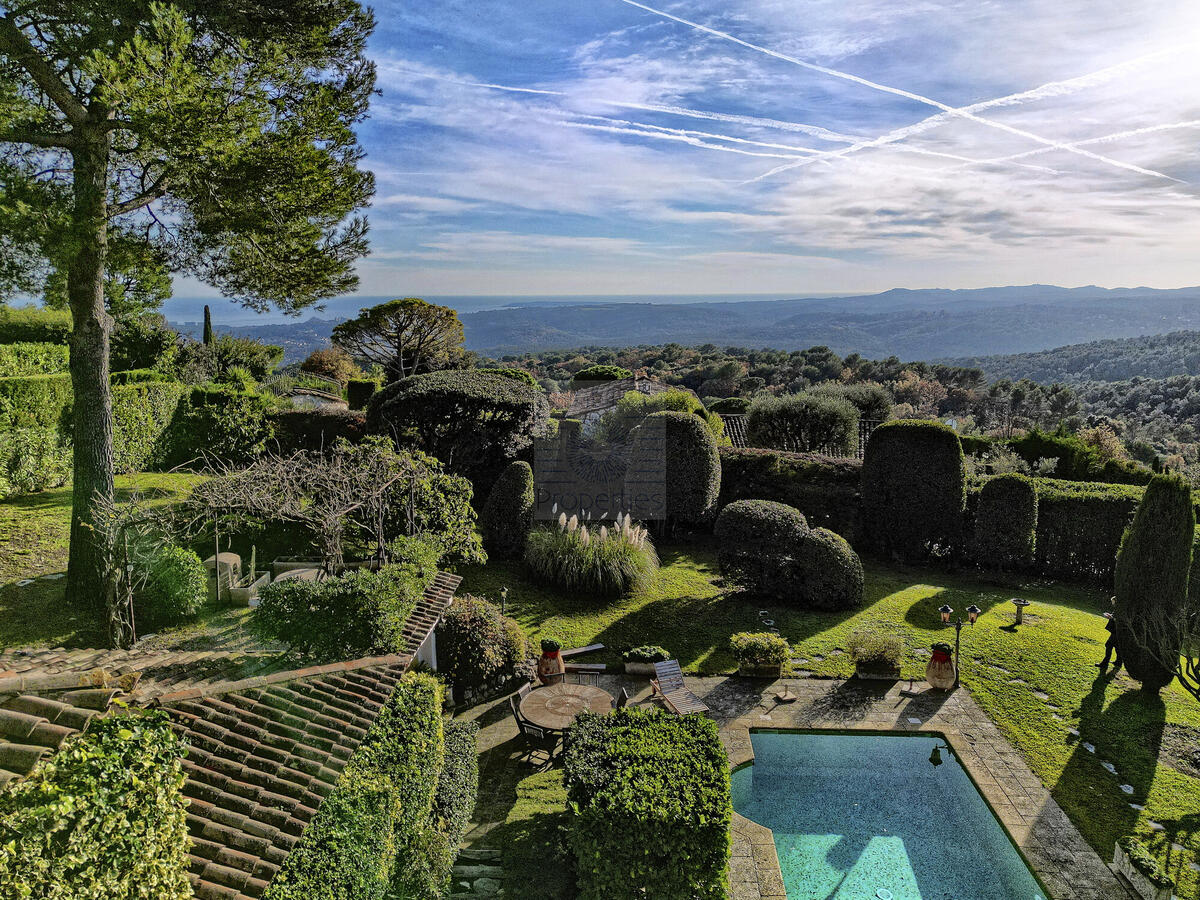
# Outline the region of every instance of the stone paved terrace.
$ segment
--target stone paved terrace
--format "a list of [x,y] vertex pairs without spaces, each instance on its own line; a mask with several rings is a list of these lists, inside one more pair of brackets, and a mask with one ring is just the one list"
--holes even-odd
[[[1050,900],[1125,900],[1130,897],[1102,859],[1087,844],[1020,755],[963,688],[948,695],[918,683],[910,696],[907,683],[788,679],[773,682],[724,677],[688,678],[686,684],[709,703],[733,767],[753,759],[749,730],[759,728],[835,729],[914,732],[925,731],[943,734],[1050,893]],[[521,744],[505,698],[467,710],[465,716],[479,721],[482,759],[480,804],[466,846],[488,846],[487,833],[504,818],[514,782],[531,771],[520,752]],[[770,831],[735,814],[732,828],[731,897],[735,900],[786,900]],[[598,683],[612,694],[626,686],[636,704],[652,704],[648,680],[604,675]],[[773,698],[786,685],[798,699],[784,705]]]

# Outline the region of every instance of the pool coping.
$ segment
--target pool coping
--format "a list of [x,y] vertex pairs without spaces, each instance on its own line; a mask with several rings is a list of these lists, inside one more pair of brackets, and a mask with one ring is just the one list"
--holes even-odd
[[[1130,896],[1106,863],[1090,847],[1022,757],[976,703],[964,687],[938,698],[941,705],[930,715],[910,718],[896,715],[896,706],[907,696],[897,688],[882,697],[878,716],[860,718],[817,716],[815,720],[786,723],[780,719],[799,717],[778,704],[761,714],[763,704],[728,719],[716,714],[731,772],[753,762],[752,731],[784,731],[895,734],[922,734],[945,739],[1007,836],[1045,891],[1047,900],[1127,900]],[[736,900],[787,900],[771,830],[734,812],[731,827],[731,899]],[[787,680],[793,691],[818,688],[811,679],[805,683]],[[780,682],[762,684],[764,705],[770,702],[767,695],[782,686]],[[835,690],[846,682],[822,680],[826,690]]]

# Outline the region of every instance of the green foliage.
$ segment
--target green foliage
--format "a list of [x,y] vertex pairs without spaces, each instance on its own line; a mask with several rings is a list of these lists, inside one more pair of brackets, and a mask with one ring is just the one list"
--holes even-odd
[[463,720],[449,720],[444,723],[444,745],[443,764],[434,801],[433,815],[439,831],[444,834],[450,847],[457,847],[469,828],[478,793],[479,769],[477,738],[479,727],[478,722]]
[[747,440],[752,445],[769,448],[805,452],[820,452],[835,456],[850,456],[857,447],[859,411],[849,400],[836,394],[810,392],[777,397],[769,396],[760,397],[751,404],[747,420]]
[[1028,463],[1035,464],[1042,459],[1056,459],[1054,477],[1065,480],[1136,484],[1147,484],[1154,473],[1145,467],[1127,460],[1107,459],[1093,446],[1083,441],[1079,436],[1063,432],[1049,433],[1034,429],[1023,435],[1008,441],[1009,446]]
[[715,514],[720,491],[721,467],[716,441],[698,417],[684,412],[657,412],[648,417],[633,435],[634,459],[646,456],[653,460],[661,446],[665,480],[665,509],[667,518],[673,521],[691,524],[703,524],[711,521]]
[[525,553],[526,564],[536,580],[568,590],[605,598],[616,597],[644,587],[652,581],[659,568],[659,559],[645,529],[631,523],[627,516],[622,524],[581,526],[574,517],[569,521],[560,521],[559,527],[536,528],[528,535]]
[[25,377],[33,375],[49,375],[65,373],[68,369],[69,349],[65,344],[38,342],[18,342],[7,344],[0,344],[0,378]]
[[1115,571],[1117,646],[1128,673],[1142,683],[1144,689],[1157,692],[1173,681],[1187,628],[1188,592],[1196,518],[1190,485],[1178,476],[1156,476],[1147,487],[1130,527],[1125,533],[1117,555]]
[[436,573],[436,550],[426,545],[424,552],[399,564],[385,566],[378,571],[360,570],[322,581],[285,580],[272,583],[259,592],[260,605],[254,610],[251,625],[263,636],[286,644],[304,655],[323,660],[352,659],[376,653],[392,653],[417,650],[404,646],[401,631],[426,587]]
[[1123,535],[1140,500],[1142,489],[1130,486],[1037,479],[1038,501],[1035,561],[1037,571],[1045,576],[1110,583],[1113,576],[1116,555]]
[[732,635],[730,639],[730,649],[740,666],[750,667],[786,664],[790,659],[790,647],[787,641],[779,635],[771,632],[740,632]]
[[751,401],[743,397],[728,397],[715,400],[706,404],[706,407],[709,411],[720,414],[743,414],[747,412],[750,406]]
[[631,433],[651,415],[661,412],[674,412],[692,414],[701,420],[717,442],[727,443],[724,433],[724,423],[719,415],[705,408],[696,396],[686,391],[672,389],[653,394],[647,394],[634,390],[626,392],[618,402],[616,407],[602,416],[598,428],[598,433],[603,439],[617,443],[625,441]]
[[332,334],[333,343],[358,360],[382,367],[388,381],[393,382],[406,377],[454,367],[462,359],[463,328],[455,310],[451,307],[435,305],[418,298],[409,297],[391,300],[373,307],[361,309],[358,316],[334,327]]
[[354,444],[363,438],[365,431],[365,415],[335,406],[319,406],[321,407],[281,409],[270,413],[271,428],[276,449],[284,455],[300,451],[321,451],[329,449],[338,440],[342,438]]
[[840,382],[823,382],[812,389],[812,393],[842,398],[850,402],[858,411],[862,419],[882,421],[887,419],[891,413],[892,405],[892,395],[882,384],[867,382],[844,383]]
[[1117,842],[1121,848],[1128,856],[1133,867],[1157,888],[1173,889],[1177,886],[1175,880],[1165,872],[1159,862],[1140,841],[1132,837],[1124,837]]
[[268,414],[277,408],[277,401],[270,396],[229,386],[195,387],[172,424],[169,439],[171,443],[170,463],[178,464],[201,458],[235,465],[248,463],[261,454],[274,434],[273,422]]
[[476,514],[472,504],[473,490],[470,481],[463,476],[448,474],[437,460],[423,453],[414,452],[407,455],[422,469],[421,475],[410,485],[404,480],[396,485],[391,517],[388,523],[388,534],[408,534],[408,500],[412,500],[412,534],[425,536],[437,544],[443,564],[485,562],[487,558],[476,527]]
[[904,641],[899,635],[871,630],[860,630],[852,633],[846,643],[846,648],[855,663],[869,670],[874,669],[878,670],[891,669],[899,666],[906,650]]
[[92,720],[86,731],[70,736],[51,759],[40,764],[29,777],[0,789],[0,894],[13,900],[184,900],[193,896],[187,877],[188,862],[182,763],[185,750],[171,730],[165,712],[114,714]]
[[183,381],[196,384],[214,380],[219,381],[227,380],[233,369],[245,369],[254,382],[260,382],[270,375],[285,355],[283,348],[248,338],[222,334],[211,344],[193,341],[186,341],[179,345],[174,367]]
[[724,900],[728,888],[729,826],[732,816],[728,763],[715,723],[703,716],[674,717],[658,711],[624,708],[603,716],[584,712],[571,728],[564,769],[571,820],[566,839],[576,859],[580,900],[628,900],[650,897],[660,900]]
[[614,381],[632,378],[634,374],[629,370],[620,366],[610,365],[594,365],[582,369],[576,372],[571,381],[571,388],[576,389],[596,383]]
[[805,607],[821,610],[850,610],[863,606],[864,570],[858,555],[844,538],[824,528],[814,528],[805,535],[799,549],[797,563],[801,584],[799,599]]
[[347,383],[346,388],[347,400],[349,408],[356,411],[364,410],[372,397],[380,388],[379,381],[372,379],[362,379],[352,378]]
[[128,384],[113,386],[114,471],[122,474],[142,471],[165,463],[170,454],[168,430],[179,411],[180,401],[188,389],[177,382],[151,381],[136,381]]
[[479,688],[497,679],[511,677],[519,663],[523,662],[528,654],[528,645],[524,633],[516,622],[502,615],[498,607],[482,598],[465,596],[458,599],[443,615],[439,631],[439,669],[456,689]]
[[809,528],[803,515],[794,508],[778,502],[763,500],[740,500],[725,506],[717,518],[714,530],[718,543],[718,561],[723,574],[739,582],[758,597],[791,600],[800,594],[801,582],[797,561]]
[[629,650],[622,653],[622,660],[627,663],[640,663],[649,664],[668,660],[672,658],[669,651],[659,645],[643,645]]
[[536,388],[541,389],[538,383],[529,372],[523,369],[508,367],[482,367],[477,370],[487,374],[493,374],[513,379],[524,383]]
[[960,542],[965,496],[965,468],[963,452],[957,434],[945,425],[927,421],[898,420],[885,423],[874,430],[868,443],[863,464],[861,486],[865,524],[874,545],[883,552],[911,560],[950,550]]
[[467,476],[481,486],[489,485],[505,464],[532,443],[534,436],[544,431],[550,408],[542,391],[506,377],[469,370],[453,370],[410,376],[385,387],[372,398],[368,408],[368,429],[375,433],[388,435],[402,443],[409,443],[439,459],[451,472]]
[[174,624],[194,616],[199,612],[207,597],[208,576],[204,564],[194,551],[172,544],[167,544],[155,549],[150,555],[145,579],[134,594],[134,606],[138,621],[148,626],[157,627]]
[[345,351],[336,347],[323,347],[312,351],[300,365],[301,372],[330,379],[344,385],[353,377],[362,375],[361,369]]
[[51,309],[31,306],[15,307],[0,304],[0,344],[12,344],[21,342],[48,343],[66,345],[71,329],[71,314],[66,310]]
[[73,400],[70,375],[65,374],[0,378],[0,425],[7,427],[29,428],[34,427],[58,429],[69,421]]
[[535,506],[534,483],[532,468],[527,462],[519,460],[512,462],[503,470],[491,489],[480,514],[480,524],[485,547],[489,554],[503,558],[517,557],[522,554],[529,534],[533,527]]
[[1026,568],[1033,562],[1037,527],[1038,494],[1036,483],[1021,474],[1005,474],[990,479],[984,484],[976,510],[972,558],[985,566],[999,568]]
[[36,492],[65,485],[70,478],[72,462],[70,443],[58,429],[36,427],[0,429],[0,497]]
[[397,685],[356,752],[346,764],[332,792],[324,801],[264,894],[265,900],[438,900],[448,885],[452,854],[434,819],[434,805],[443,763],[444,744],[440,684],[430,675],[408,674]]
[[720,453],[722,471],[720,504],[724,506],[738,500],[766,498],[793,506],[800,510],[809,522],[818,523],[856,541],[859,531],[859,505],[858,498],[861,462],[855,459],[840,459],[770,450],[721,448]]
[[155,369],[166,372],[173,369],[180,339],[179,334],[171,328],[164,317],[158,314],[145,314],[138,316],[123,316],[117,319],[111,339],[110,350],[110,368],[115,371],[135,369]]

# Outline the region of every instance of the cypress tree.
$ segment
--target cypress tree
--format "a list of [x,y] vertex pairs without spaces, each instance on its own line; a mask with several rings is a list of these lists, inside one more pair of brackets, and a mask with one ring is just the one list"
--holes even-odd
[[1150,482],[1131,524],[1124,534],[1116,560],[1116,628],[1117,648],[1129,674],[1142,683],[1144,689],[1157,693],[1175,677],[1185,632],[1190,569],[1196,520],[1189,484],[1178,476],[1159,475]]
[[204,316],[203,319],[203,333],[202,340],[204,345],[210,346],[214,344],[215,340],[212,323],[210,307],[206,304],[203,309]]

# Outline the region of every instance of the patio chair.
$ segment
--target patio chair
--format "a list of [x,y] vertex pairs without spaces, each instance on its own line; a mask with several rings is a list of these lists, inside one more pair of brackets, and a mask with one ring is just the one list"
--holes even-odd
[[567,672],[565,675],[565,683],[571,684],[592,685],[596,684],[596,673],[592,672]]
[[710,708],[685,685],[679,663],[676,659],[655,663],[656,678],[651,679],[652,692],[660,697],[667,708],[677,715],[687,715],[695,713],[710,713]]
[[540,751],[546,755],[548,763],[553,763],[555,753],[559,740],[559,734],[532,724],[521,716],[519,702],[515,696],[510,696],[509,701],[511,710],[520,732],[521,736],[529,751],[527,755],[531,757],[536,752]]

